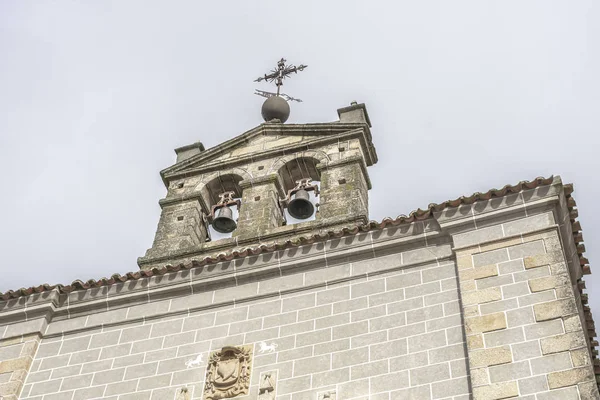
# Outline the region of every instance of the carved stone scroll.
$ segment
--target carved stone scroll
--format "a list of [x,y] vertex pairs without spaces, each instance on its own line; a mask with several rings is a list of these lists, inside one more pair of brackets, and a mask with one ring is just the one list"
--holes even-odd
[[205,400],[214,400],[234,397],[248,394],[250,385],[251,370],[252,364],[252,346],[227,346],[218,351],[211,352],[209,357],[203,396]]

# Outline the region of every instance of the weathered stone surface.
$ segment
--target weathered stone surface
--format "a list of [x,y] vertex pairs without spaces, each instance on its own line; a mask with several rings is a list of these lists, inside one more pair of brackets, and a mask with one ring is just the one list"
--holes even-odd
[[558,276],[551,276],[538,278],[529,280],[528,282],[531,292],[538,292],[555,288],[559,286],[564,285],[570,284],[570,280],[568,276],[564,275]]
[[512,355],[511,350],[509,346],[503,346],[499,347],[481,350],[473,351],[469,353],[469,361],[472,368],[496,365],[508,363],[512,362]]
[[563,258],[562,252],[550,252],[552,253],[542,254],[530,257],[526,257],[524,260],[524,264],[526,269],[536,268],[541,266],[548,265],[564,261]]
[[462,300],[464,305],[481,304],[502,299],[502,293],[500,288],[495,287],[469,292],[463,292]]
[[595,379],[592,368],[590,367],[581,367],[563,371],[555,372],[548,374],[548,382],[550,389],[554,389],[578,384],[583,382],[592,381]]
[[486,386],[482,386],[473,388],[473,400],[491,400],[504,399],[518,396],[519,392],[516,380],[511,382],[507,382],[497,383]]
[[498,270],[497,265],[493,264],[489,264],[491,265],[487,265],[459,271],[459,275],[462,280],[467,280],[480,279],[488,277],[497,276],[498,274]]
[[581,321],[579,315],[574,315],[567,317],[563,318],[563,322],[565,330],[565,332],[575,332],[580,331],[582,330],[582,326]]
[[567,317],[577,313],[577,309],[575,304],[574,299],[562,299],[558,300],[534,305],[534,312],[536,321],[543,321],[556,318]]
[[591,361],[590,354],[587,348],[582,348],[575,350],[571,351],[571,356],[572,362],[574,367],[578,367],[587,365],[591,365]]
[[586,346],[586,342],[582,332],[571,332],[573,333],[568,333],[551,337],[543,338],[540,341],[542,352],[544,354],[548,354],[561,352],[580,348]]
[[28,370],[32,362],[32,358],[33,354],[28,356],[23,357],[1,361],[0,362],[0,374],[13,371],[20,370]]
[[591,382],[586,382],[578,384],[579,394],[581,400],[596,400],[600,398],[600,394],[598,390],[598,384],[594,381],[589,381]]
[[476,335],[472,335],[467,337],[467,345],[470,350],[478,349],[484,347],[483,336],[480,334]]
[[466,331],[468,335],[475,333],[489,332],[506,328],[507,326],[505,314],[501,312],[497,313],[482,316],[469,318],[465,320],[466,326]]
[[213,351],[209,356],[204,389],[203,398],[207,400],[213,400],[245,395],[249,392],[253,358],[253,351],[252,346],[228,346],[218,351]]
[[471,373],[471,380],[473,387],[481,386],[485,385],[489,385],[489,379],[488,372],[487,368],[483,368],[473,369],[473,366],[470,371]]

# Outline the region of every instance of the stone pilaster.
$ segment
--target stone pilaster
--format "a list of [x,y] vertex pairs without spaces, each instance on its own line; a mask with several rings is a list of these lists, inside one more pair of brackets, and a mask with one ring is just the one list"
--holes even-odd
[[331,162],[325,166],[319,166],[321,170],[321,188],[319,218],[325,220],[332,218],[346,217],[348,222],[353,222],[360,221],[365,223],[368,222],[368,196],[369,182],[364,161],[359,156],[355,156]]
[[281,226],[283,222],[283,217],[279,204],[279,197],[283,198],[283,190],[281,186],[277,175],[273,174],[258,178],[241,181],[240,186],[242,189],[242,203],[239,212],[238,227],[234,232],[234,236],[242,238],[249,238],[254,237],[259,238],[269,233],[274,228]]
[[162,211],[159,223],[152,248],[148,250],[145,258],[151,258],[155,256],[164,256],[170,253],[196,249],[199,250],[206,239],[206,228],[203,222],[203,215],[200,203],[196,198],[174,203],[161,204]]
[[581,399],[595,399],[599,398],[584,332],[576,304],[573,288],[556,228],[550,228],[538,232],[490,242],[481,241],[478,245],[456,250],[461,297],[465,322],[470,374],[472,382],[474,399],[500,399],[562,390],[561,396],[579,395]]
[[37,350],[40,340],[40,335],[36,333],[34,334],[22,335],[12,338],[0,340],[0,398],[4,400],[17,400],[24,384]]

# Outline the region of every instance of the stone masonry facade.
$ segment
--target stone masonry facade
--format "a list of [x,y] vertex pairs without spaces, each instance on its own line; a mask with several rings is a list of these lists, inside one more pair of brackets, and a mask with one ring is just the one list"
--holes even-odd
[[[232,398],[243,400],[349,400],[444,399],[449,400],[521,398],[531,400],[600,399],[595,373],[596,354],[593,327],[581,288],[583,274],[590,270],[582,264],[581,245],[577,244],[570,190],[558,177],[459,200],[393,220],[368,223],[365,193],[370,184],[366,173],[368,144],[358,138],[334,145],[318,142],[322,152],[336,152],[305,168],[320,179],[322,213],[315,221],[287,225],[272,207],[297,172],[268,167],[279,174],[259,178],[258,167],[267,162],[252,160],[256,172],[245,177],[255,183],[223,179],[224,187],[237,189],[243,203],[251,203],[253,214],[240,213],[238,233],[229,238],[207,242],[206,212],[215,198],[209,179],[199,179],[189,172],[183,184],[166,181],[169,190],[153,248],[140,261],[140,271],[66,286],[46,286],[2,294],[0,305],[0,398],[13,400],[150,399],[182,400]],[[340,112],[348,128],[368,129],[366,109],[354,105]],[[203,156],[203,145],[182,147],[180,162]],[[239,146],[253,145],[265,152],[272,142],[246,138]],[[172,194],[196,178],[198,192]],[[297,140],[275,135],[278,145],[288,146]],[[226,150],[243,158],[247,151],[235,146]],[[347,163],[340,154],[352,149],[356,152]],[[315,148],[302,148],[303,155],[319,153]],[[339,214],[344,208],[349,213],[346,223]],[[350,198],[355,205],[345,207],[342,200]],[[261,223],[243,223],[259,217]]]
[[[140,317],[146,310],[130,308],[128,316],[133,322],[68,334],[57,332],[40,346],[22,395],[26,399],[79,399],[94,398],[125,399],[170,399],[184,386],[190,391],[190,398],[201,398],[206,363],[186,369],[186,361],[228,344],[253,344],[263,341],[277,344],[276,352],[255,355],[252,393],[256,391],[260,371],[278,370],[277,399],[316,399],[316,391],[337,390],[338,398],[387,399],[391,393],[393,397],[412,396],[416,398],[468,398],[469,389],[465,348],[454,266],[452,262],[435,262],[376,275],[371,280],[362,272],[363,277],[257,301],[180,314],[176,311],[194,304],[206,304],[208,296],[218,296],[218,292],[194,294],[182,300],[164,301],[173,315],[156,319]],[[348,263],[331,269],[249,284],[241,290],[250,292],[265,290],[284,284],[313,286],[322,279],[339,280],[353,276],[352,265]]]

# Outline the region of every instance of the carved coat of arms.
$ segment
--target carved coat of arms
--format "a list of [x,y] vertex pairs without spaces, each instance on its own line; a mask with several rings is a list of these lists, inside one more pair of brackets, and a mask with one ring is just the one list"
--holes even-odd
[[204,392],[204,399],[209,400],[214,400],[234,397],[248,394],[250,383],[252,356],[252,346],[227,346],[218,351],[211,352],[208,362]]

